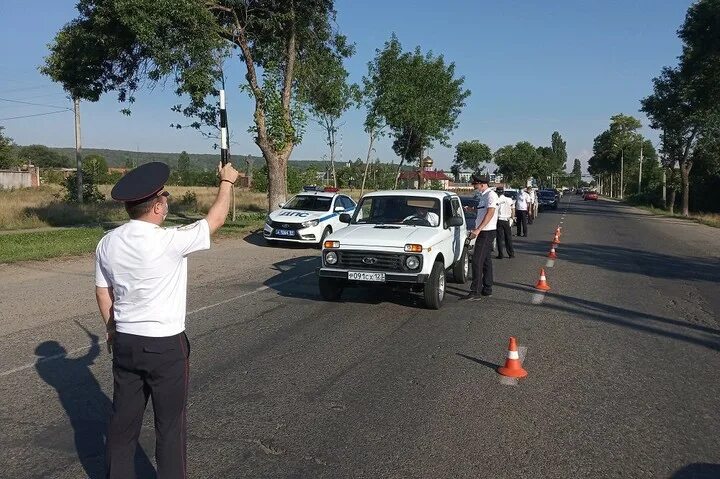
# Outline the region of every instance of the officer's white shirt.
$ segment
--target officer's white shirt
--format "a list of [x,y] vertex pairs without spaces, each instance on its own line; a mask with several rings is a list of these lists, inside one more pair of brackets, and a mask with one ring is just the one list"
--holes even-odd
[[189,225],[178,228],[163,228],[145,221],[132,220],[108,233],[100,241],[96,249],[96,263],[95,284],[99,287],[111,287],[114,296],[113,311],[117,332],[153,337],[163,337],[178,334],[185,330],[187,277],[187,255],[193,252],[210,248],[210,232],[208,223],[204,219]]
[[527,211],[529,202],[531,204],[531,198],[529,194],[524,191],[519,191],[517,196],[516,205],[516,210],[523,211]]
[[531,190],[531,193],[529,193],[530,199],[530,203],[535,204],[537,201],[537,196],[535,190]]
[[512,217],[512,210],[513,200],[503,194],[498,197],[498,219],[506,221]]
[[477,214],[475,228],[479,227],[485,217],[488,208],[494,208],[494,213],[492,219],[483,227],[481,231],[497,230],[498,210],[498,195],[492,190],[488,188],[485,192],[476,197],[478,198]]

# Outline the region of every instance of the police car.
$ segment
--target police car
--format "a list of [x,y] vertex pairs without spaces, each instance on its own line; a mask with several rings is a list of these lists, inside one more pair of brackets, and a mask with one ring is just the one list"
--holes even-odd
[[352,215],[357,205],[350,197],[335,191],[306,191],[293,197],[278,210],[272,212],[267,216],[263,233],[266,240],[270,245],[279,242],[312,243],[321,244],[328,235],[347,226],[348,225],[339,221],[340,214],[345,213]]

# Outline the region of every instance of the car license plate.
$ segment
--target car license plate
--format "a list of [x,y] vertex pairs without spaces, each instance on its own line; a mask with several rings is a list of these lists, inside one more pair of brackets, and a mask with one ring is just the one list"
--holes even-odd
[[295,236],[295,231],[291,230],[278,229],[274,232],[279,236]]
[[385,273],[371,272],[357,272],[349,271],[348,274],[348,280],[363,281],[382,282],[386,281],[385,277]]

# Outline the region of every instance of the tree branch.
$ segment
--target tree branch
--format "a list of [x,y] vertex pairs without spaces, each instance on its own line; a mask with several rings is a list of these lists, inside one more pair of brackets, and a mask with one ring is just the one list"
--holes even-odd
[[294,2],[291,2],[291,7],[292,11],[291,16],[291,26],[287,49],[287,60],[284,78],[284,81],[282,97],[282,106],[285,119],[289,125],[291,120],[290,117],[290,105],[291,101],[292,85],[294,74],[294,70],[296,58],[296,28],[295,24],[296,20],[295,15]]

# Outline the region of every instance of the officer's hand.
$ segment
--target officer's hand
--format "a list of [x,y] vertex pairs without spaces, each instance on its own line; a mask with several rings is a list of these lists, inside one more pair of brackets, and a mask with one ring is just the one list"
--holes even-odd
[[218,174],[221,180],[227,180],[233,183],[235,183],[240,173],[231,165],[233,164],[229,162],[224,166],[219,165],[218,170]]

